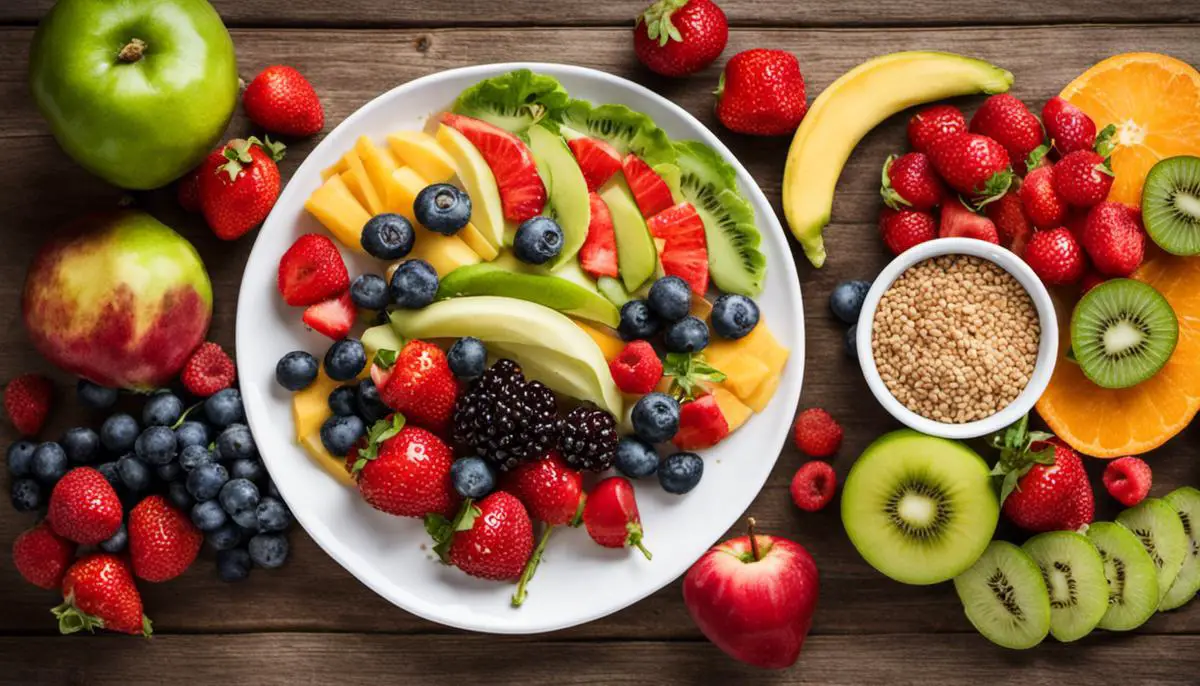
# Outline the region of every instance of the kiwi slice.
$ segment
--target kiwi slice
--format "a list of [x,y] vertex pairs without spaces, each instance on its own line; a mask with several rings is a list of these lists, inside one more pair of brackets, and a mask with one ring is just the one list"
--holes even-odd
[[1014,544],[998,540],[990,543],[981,557],[966,571],[954,579],[954,585],[969,620],[982,635],[995,644],[1012,649],[1029,649],[1042,642],[1050,630],[1052,613],[1051,601],[1041,569],[1031,556]]
[[1145,180],[1142,198],[1142,219],[1147,233],[1156,244],[1168,252],[1178,255],[1191,256],[1200,254],[1200,157],[1190,156],[1178,156],[1161,160],[1152,167]]
[[639,156],[651,166],[675,161],[675,151],[666,133],[657,127],[651,118],[624,105],[614,104],[594,105],[587,100],[571,100],[559,116],[567,137],[584,135],[600,139],[612,145],[622,157],[631,152]]
[[1160,604],[1159,610],[1170,610],[1178,608],[1190,601],[1200,590],[1200,533],[1197,529],[1200,524],[1200,490],[1185,486],[1169,493],[1162,499],[1174,508],[1182,523],[1188,539],[1188,548],[1182,568]]
[[455,113],[481,119],[508,131],[519,134],[541,120],[556,121],[570,100],[570,96],[562,85],[553,77],[526,69],[519,69],[481,81],[463,91],[456,100],[453,107]]
[[1087,636],[1098,624],[1108,609],[1109,586],[1104,573],[1104,562],[1096,548],[1086,536],[1075,532],[1057,531],[1039,534],[1028,540],[1022,547],[1039,566],[1049,594],[1050,606],[1050,632],[1059,642],[1071,642]]
[[1159,590],[1159,602],[1163,600],[1181,570],[1189,549],[1190,543],[1181,519],[1172,506],[1162,499],[1148,497],[1136,506],[1125,510],[1117,516],[1116,521],[1132,532],[1150,555],[1156,567]]
[[1071,340],[1074,356],[1087,378],[1102,388],[1127,388],[1150,378],[1164,366],[1174,351],[1178,338],[1178,323],[1175,313],[1166,299],[1150,285],[1129,279],[1112,279],[1091,289],[1078,303],[1071,318]]
[[1113,522],[1095,522],[1088,526],[1086,534],[1098,551],[1104,563],[1104,573],[1109,585],[1108,598],[1108,608],[1098,625],[1099,628],[1115,631],[1127,631],[1139,627],[1153,615],[1159,602],[1159,590],[1157,578],[1157,570],[1151,557],[1133,533],[1121,525]]
[[868,447],[852,467],[843,487],[841,514],[848,537],[865,560],[883,574],[903,583],[926,585],[950,580],[970,567],[984,551],[995,530],[1000,508],[987,465],[974,451],[960,443],[901,429],[881,436]]

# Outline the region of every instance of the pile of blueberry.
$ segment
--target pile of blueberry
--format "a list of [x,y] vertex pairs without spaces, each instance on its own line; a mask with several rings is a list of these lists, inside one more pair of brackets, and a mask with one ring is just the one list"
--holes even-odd
[[830,296],[830,308],[835,317],[844,323],[850,325],[845,335],[844,346],[846,354],[857,361],[857,323],[867,295],[871,286],[870,282],[862,280],[849,280],[837,283]]

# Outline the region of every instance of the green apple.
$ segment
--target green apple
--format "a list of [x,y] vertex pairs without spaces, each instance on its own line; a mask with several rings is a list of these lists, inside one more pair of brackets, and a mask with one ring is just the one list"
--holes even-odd
[[233,43],[218,14],[206,0],[58,0],[37,28],[30,54],[30,83],[34,98],[61,147],[87,170],[120,187],[141,190],[165,186],[199,164],[223,134],[238,100],[238,78]]
[[619,322],[619,311],[611,302],[597,291],[595,286],[574,262],[561,268],[561,273],[549,273],[544,269],[519,262],[506,251],[493,262],[461,267],[446,275],[439,284],[438,300],[466,296],[489,295],[520,299],[546,306],[568,315],[597,322],[614,329]]
[[619,174],[599,192],[612,214],[617,248],[619,271],[627,292],[634,292],[653,275],[658,262],[658,253],[644,219],[625,180]]
[[536,165],[548,192],[548,208],[563,231],[564,240],[561,252],[549,265],[552,269],[568,263],[575,263],[575,257],[586,240],[591,219],[589,193],[586,181],[574,156],[562,137],[541,125],[533,125],[527,132],[531,149]]

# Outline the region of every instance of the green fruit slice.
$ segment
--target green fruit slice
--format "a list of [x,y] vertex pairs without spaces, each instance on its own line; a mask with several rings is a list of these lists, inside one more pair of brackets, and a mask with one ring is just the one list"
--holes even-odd
[[436,137],[437,141],[455,161],[459,179],[472,201],[471,221],[490,245],[498,250],[504,243],[505,223],[499,189],[494,175],[479,151],[463,134],[451,127],[443,124],[438,126]]
[[981,557],[966,571],[954,579],[954,585],[969,620],[982,635],[995,644],[1012,649],[1028,649],[1040,644],[1049,632],[1051,625],[1051,608],[1050,597],[1039,566],[1025,551],[1010,543],[998,540],[990,543]]
[[598,278],[596,283],[598,291],[615,306],[619,308],[628,302],[631,298],[630,294],[626,291],[621,281],[611,277],[603,276]]
[[1190,546],[1190,540],[1175,509],[1165,501],[1157,498],[1147,498],[1138,505],[1125,510],[1117,516],[1116,521],[1131,531],[1150,555],[1157,570],[1159,601],[1163,600],[1181,570]]
[[[594,285],[582,283],[523,264],[506,252],[493,262],[466,266],[456,269],[441,280],[437,296],[439,300],[468,296],[498,296],[519,299],[539,304],[572,316],[590,320],[615,328],[619,322],[619,311],[615,305],[597,291]],[[575,271],[568,267],[561,270],[568,273]],[[578,276],[585,280],[586,276],[579,272]]]
[[658,128],[650,117],[623,105],[609,104],[595,106],[584,100],[572,100],[561,113],[562,126],[571,130],[567,135],[576,134],[587,135],[607,142],[623,157],[632,151],[651,166],[674,162],[675,154],[670,141],[665,132]]
[[1108,609],[1109,587],[1104,571],[1104,561],[1095,547],[1087,537],[1075,532],[1058,531],[1039,534],[1028,540],[1022,547],[1039,566],[1049,594],[1051,613],[1050,633],[1060,642],[1071,642],[1088,635],[1099,623]]
[[1176,316],[1169,302],[1153,286],[1130,279],[1111,279],[1089,290],[1076,306],[1071,319],[1071,337],[1072,349],[1083,373],[1094,383],[1104,388],[1127,388],[1153,377],[1166,363],[1177,346],[1179,326]]
[[398,353],[403,347],[403,342],[390,325],[386,324],[382,324],[368,328],[364,331],[360,339],[366,351],[368,364],[372,363],[379,351],[388,350]]
[[1096,547],[1104,563],[1105,576],[1109,585],[1108,608],[1098,625],[1099,628],[1114,631],[1127,631],[1139,627],[1153,615],[1159,602],[1159,590],[1155,565],[1149,554],[1133,533],[1119,524],[1111,522],[1095,522],[1088,526],[1086,535]]
[[600,191],[600,195],[608,207],[612,216],[617,247],[618,263],[621,278],[627,292],[634,292],[653,275],[658,263],[658,253],[645,221],[623,176],[619,174]]
[[455,101],[453,112],[485,121],[513,133],[520,134],[541,120],[557,120],[570,100],[569,94],[555,78],[525,69],[521,69],[484,80],[464,90]]
[[1154,242],[1166,251],[1177,255],[1190,256],[1200,254],[1200,157],[1190,156],[1178,156],[1159,161],[1151,169],[1146,178],[1142,198],[1142,219],[1147,233]]
[[1196,530],[1200,522],[1200,491],[1192,487],[1182,487],[1167,494],[1163,499],[1174,508],[1182,523],[1189,542],[1189,546],[1181,570],[1160,604],[1159,610],[1170,610],[1180,607],[1190,601],[1200,590],[1200,531]]
[[586,239],[591,218],[589,194],[586,181],[573,155],[562,137],[540,125],[529,127],[527,133],[535,163],[547,189],[548,195],[548,211],[563,229],[564,241],[561,252],[549,265],[551,269],[575,260],[576,255]]

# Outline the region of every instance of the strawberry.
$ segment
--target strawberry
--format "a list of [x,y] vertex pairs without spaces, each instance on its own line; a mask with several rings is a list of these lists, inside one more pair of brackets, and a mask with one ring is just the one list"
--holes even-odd
[[62,634],[74,633],[85,629],[92,633],[97,628],[128,634],[150,636],[152,632],[150,620],[143,615],[142,601],[129,568],[122,558],[109,554],[92,554],[77,561],[67,572],[62,584],[63,603],[51,610],[59,622],[59,629]]
[[609,362],[610,372],[619,390],[631,394],[646,394],[654,389],[663,376],[663,365],[650,343],[643,340],[635,340],[626,344],[621,353]]
[[887,247],[893,254],[898,255],[916,245],[936,238],[936,222],[930,213],[911,210],[895,210],[885,207],[880,214],[879,226],[881,235]]
[[1145,255],[1145,232],[1127,206],[1113,202],[1102,202],[1093,207],[1088,214],[1084,227],[1081,242],[1093,265],[1100,274],[1111,277],[1129,277],[1141,264]]
[[799,125],[807,111],[805,83],[796,57],[787,51],[779,50],[753,49],[736,54],[726,65],[716,92],[717,99],[716,114],[726,128],[739,133],[766,136],[790,135]]
[[128,523],[129,550],[132,569],[137,577],[152,582],[166,581],[181,575],[197,557],[204,537],[187,515],[168,503],[161,495],[152,495],[145,498],[131,510]]
[[219,391],[231,387],[236,379],[236,367],[228,355],[218,344],[211,342],[204,342],[193,352],[185,363],[181,373],[181,382],[188,392],[198,397],[208,397]]
[[1126,456],[1111,461],[1106,467],[1103,474],[1103,482],[1108,493],[1123,505],[1127,507],[1132,507],[1140,503],[1148,494],[1152,485],[1152,470],[1146,462],[1136,457]]
[[707,292],[709,276],[707,245],[703,222],[691,203],[681,202],[649,218],[647,226],[653,237],[662,239],[666,242],[659,256],[665,275],[681,277],[688,284],[696,295],[702,297]]
[[624,175],[636,202],[644,217],[648,219],[671,207],[675,203],[670,189],[662,177],[637,155],[631,153],[623,159],[622,168]]
[[793,503],[800,509],[807,512],[816,512],[824,508],[832,499],[836,489],[836,476],[832,467],[829,463],[817,459],[806,463],[797,470],[790,484],[790,493]]
[[320,101],[310,82],[294,68],[275,64],[266,68],[252,80],[243,93],[243,103],[247,116],[257,125],[268,131],[286,136],[305,137],[319,133],[324,124],[324,112]]
[[567,140],[568,146],[572,152],[585,179],[589,192],[595,192],[622,169],[622,159],[619,153],[608,143],[600,139],[580,135]]
[[309,306],[340,295],[349,289],[349,276],[341,255],[333,241],[326,236],[318,234],[304,234],[299,237],[280,259],[277,281],[279,290],[288,306]]
[[461,500],[454,490],[450,473],[453,457],[451,449],[437,436],[422,428],[406,425],[403,415],[397,414],[375,423],[370,430],[366,447],[350,454],[347,459],[347,466],[356,478],[359,491],[366,502],[376,509],[396,516],[419,517],[432,513],[450,516]]
[[826,410],[819,408],[810,408],[803,411],[797,416],[793,428],[793,439],[796,446],[801,452],[811,457],[823,458],[833,456],[840,447],[844,434],[842,427]]
[[18,433],[25,436],[35,436],[42,428],[49,414],[53,393],[53,383],[47,378],[39,374],[28,373],[12,379],[5,388],[3,401],[5,410]]
[[1103,201],[1110,191],[1114,177],[1106,159],[1098,153],[1091,150],[1077,150],[1063,156],[1061,160],[1053,166],[1053,184],[1055,192],[1069,205],[1084,208],[1091,207]]
[[208,225],[218,237],[224,240],[235,240],[264,221],[277,201],[281,185],[280,174],[276,162],[283,157],[284,146],[268,139],[264,142],[253,138],[232,140],[220,150],[211,154],[201,165],[199,185],[202,212]]
[[660,0],[649,6],[636,20],[633,35],[635,53],[640,61],[653,72],[670,77],[686,76],[707,67],[722,53],[728,40],[728,25],[724,12],[710,0]]
[[614,278],[619,276],[614,224],[611,213],[607,205],[599,195],[593,192],[589,194],[590,218],[587,236],[578,254],[580,265],[587,273],[595,278],[606,276]]
[[516,496],[525,507],[531,518],[551,526],[574,525],[578,523],[585,497],[583,492],[582,475],[568,466],[557,451],[551,451],[544,459],[523,462],[502,476],[500,488]]
[[683,403],[680,408],[679,430],[671,440],[674,445],[681,450],[696,450],[712,447],[729,435],[730,431],[728,423],[713,395],[706,395]]
[[484,121],[470,117],[444,112],[440,117],[443,123],[459,131],[477,148],[495,177],[499,190],[503,212],[506,219],[519,223],[542,213],[546,203],[547,191],[539,175],[531,152],[526,144],[516,135]]
[[1052,230],[1036,232],[1028,242],[1023,257],[1037,276],[1048,286],[1064,285],[1078,282],[1082,277],[1087,266],[1082,250],[1073,234],[1065,228],[1060,227]]
[[70,471],[55,485],[50,497],[47,517],[55,533],[67,539],[86,545],[95,545],[108,539],[119,530],[123,515],[122,505],[113,486],[98,470],[88,467],[78,467]]
[[1008,93],[1001,93],[988,98],[973,115],[968,128],[970,132],[986,136],[1000,143],[1006,150],[1016,173],[1023,174],[1026,169],[1026,161],[1032,151],[1043,143],[1043,130],[1038,118],[1031,112],[1022,101]]
[[1008,248],[1017,255],[1023,254],[1029,239],[1033,233],[1033,229],[1025,215],[1020,198],[1018,193],[1011,189],[996,201],[985,206],[985,214],[993,223],[997,230],[1000,244]]
[[518,497],[504,491],[495,491],[477,503],[467,503],[463,509],[470,511],[467,516],[458,518],[448,553],[448,561],[470,576],[497,581],[517,580],[530,562],[534,544],[532,521]]
[[177,187],[177,199],[182,209],[189,213],[197,213],[201,212],[201,205],[199,193],[199,167],[185,174],[178,182]]
[[1042,229],[1050,229],[1062,226],[1068,207],[1053,188],[1053,167],[1040,167],[1030,171],[1021,183],[1018,193],[1024,213],[1035,228]]
[[948,136],[967,132],[967,123],[962,111],[953,105],[940,104],[927,107],[916,113],[910,120],[907,126],[907,136],[913,151],[927,154],[934,143]]
[[912,152],[899,157],[892,155],[887,159],[883,168],[881,194],[888,207],[898,210],[908,208],[921,211],[927,211],[940,204],[948,192],[944,184],[934,170],[927,156],[922,153]]
[[73,559],[76,551],[76,544],[55,534],[47,522],[43,522],[21,533],[14,541],[12,551],[14,568],[30,583],[44,589],[54,589],[59,587],[66,571]]
[[933,145],[928,153],[936,171],[950,187],[974,200],[984,203],[998,197],[1006,192],[1013,178],[1008,153],[1002,145],[989,137],[972,133],[965,133],[943,137]]
[[457,381],[449,367],[445,353],[438,347],[425,341],[411,340],[403,348],[398,355],[386,384],[380,391],[381,400],[389,407],[404,414],[408,421],[442,436],[449,429],[458,392]]
[[999,245],[999,233],[994,223],[986,217],[977,214],[968,209],[960,202],[946,202],[941,209],[938,236],[942,238],[949,237],[971,238]]
[[992,439],[993,446],[1001,450],[1001,457],[992,474],[1004,476],[1001,492],[1002,511],[1016,525],[1029,531],[1076,530],[1092,521],[1094,516],[1094,497],[1079,454],[1049,434],[1028,431],[1028,416]]
[[316,331],[334,340],[340,340],[348,335],[357,317],[357,309],[351,299],[349,290],[338,296],[310,306],[306,308],[302,318],[304,324]]
[[1060,156],[1079,150],[1091,149],[1096,138],[1097,130],[1094,121],[1082,110],[1060,96],[1055,96],[1046,102],[1042,111],[1042,120],[1051,144]]
[[643,530],[632,484],[625,477],[613,476],[600,481],[588,495],[583,512],[583,523],[590,537],[601,546],[611,548],[637,547],[649,561],[652,556],[643,544]]

